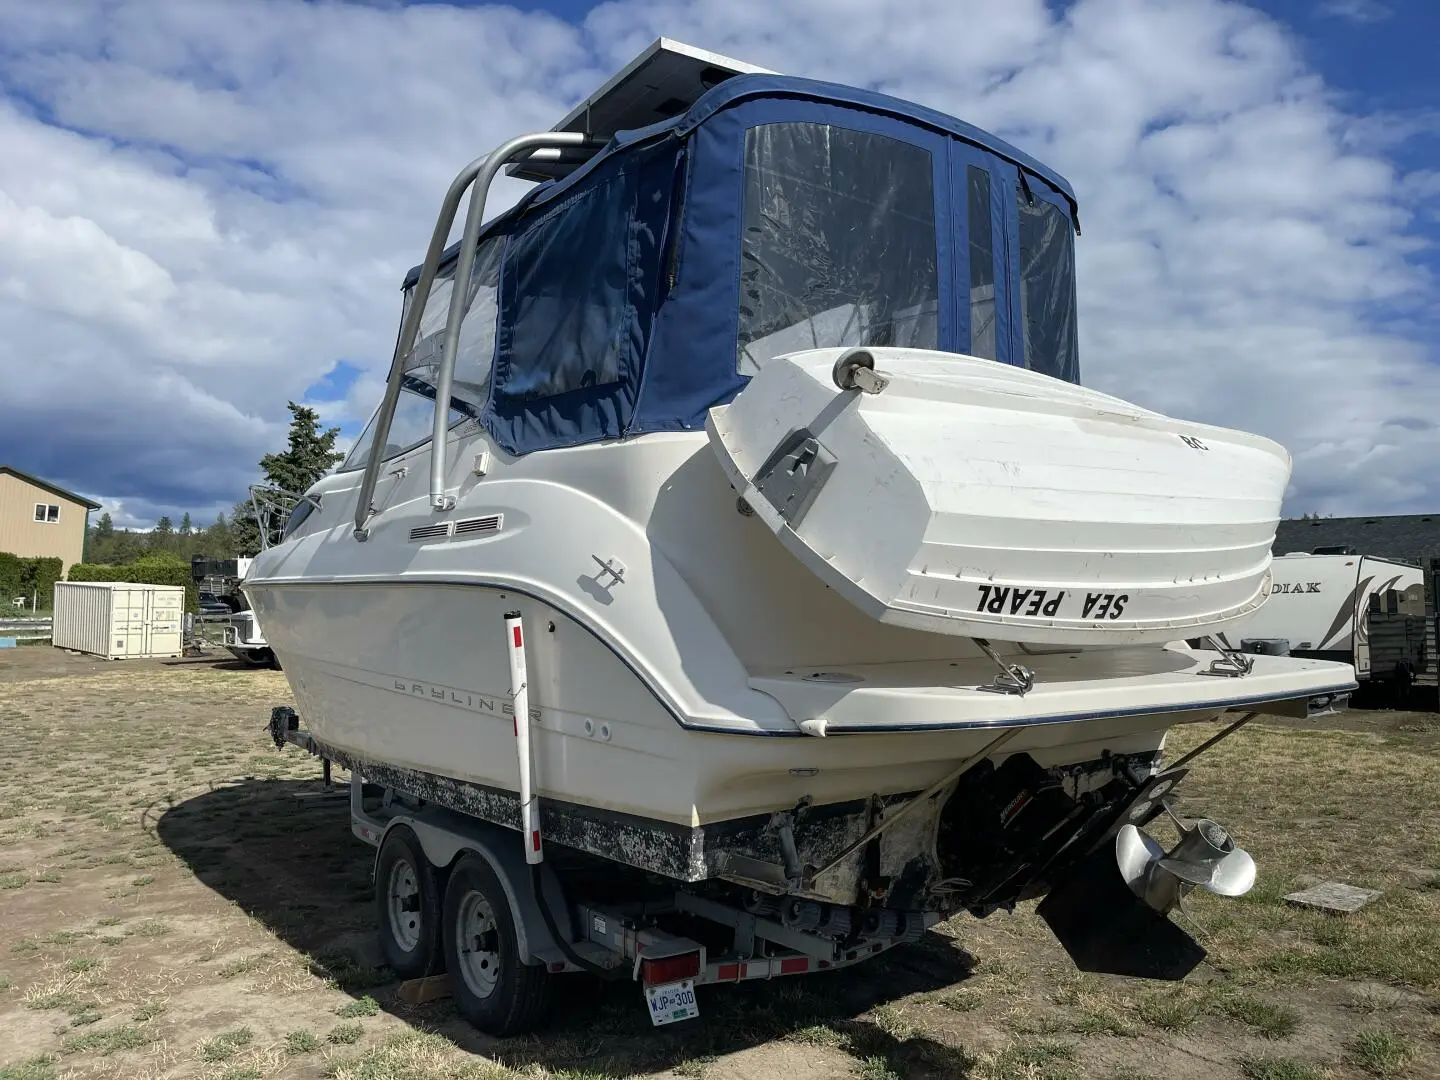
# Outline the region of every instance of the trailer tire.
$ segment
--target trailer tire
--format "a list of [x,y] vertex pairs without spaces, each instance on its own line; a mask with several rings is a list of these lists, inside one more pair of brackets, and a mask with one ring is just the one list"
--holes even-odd
[[402,979],[419,978],[444,972],[442,917],[444,873],[430,862],[413,831],[405,825],[396,825],[387,832],[376,861],[375,894],[381,953],[386,964]]
[[453,865],[446,888],[444,907],[444,952],[452,997],[460,1013],[478,1030],[498,1038],[523,1033],[539,1027],[548,1012],[552,979],[546,966],[522,964],[514,922],[505,890],[490,863],[474,853],[466,853]]

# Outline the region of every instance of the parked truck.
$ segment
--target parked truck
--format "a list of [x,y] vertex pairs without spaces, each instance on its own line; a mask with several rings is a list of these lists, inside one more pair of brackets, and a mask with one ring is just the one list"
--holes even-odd
[[251,558],[213,559],[196,554],[191,560],[192,576],[199,591],[202,614],[199,621],[208,626],[216,626],[223,636],[223,647],[238,659],[252,666],[278,668],[278,663],[240,586],[252,563]]

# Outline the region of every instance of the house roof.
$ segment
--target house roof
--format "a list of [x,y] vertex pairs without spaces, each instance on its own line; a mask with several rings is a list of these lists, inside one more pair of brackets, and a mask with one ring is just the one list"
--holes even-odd
[[1272,549],[1276,556],[1298,551],[1313,552],[1316,548],[1349,546],[1360,554],[1418,563],[1440,557],[1440,511],[1432,515],[1405,515],[1281,520]]
[[88,510],[96,510],[101,509],[101,504],[15,468],[11,466],[0,464],[0,473],[11,475],[23,481],[74,503],[85,506]]

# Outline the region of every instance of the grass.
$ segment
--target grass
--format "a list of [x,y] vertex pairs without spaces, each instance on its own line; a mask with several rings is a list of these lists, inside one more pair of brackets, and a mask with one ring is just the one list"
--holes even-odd
[[62,1045],[63,1052],[67,1054],[94,1052],[107,1056],[118,1052],[142,1048],[157,1039],[153,1033],[127,1025],[119,1028],[90,1032],[67,1039]]
[[1137,1011],[1139,1018],[1148,1024],[1165,1031],[1176,1032],[1185,1030],[1192,1026],[1200,1015],[1200,1003],[1193,998],[1179,994],[1153,994],[1141,999]]
[[167,1007],[165,1002],[153,1000],[141,1004],[132,1015],[132,1020],[139,1022],[144,1022],[152,1019],[164,1013]]
[[[394,1036],[356,1056],[332,1061],[325,1074],[328,1080],[521,1080],[525,1075],[498,1063],[464,1053],[447,1040],[433,1033],[408,1032]],[[564,1072],[549,1070],[545,1080],[560,1080]]]
[[45,991],[35,986],[26,994],[24,1003],[27,1009],[39,1011],[64,1011],[72,1013],[79,1013],[90,1007],[91,1002],[88,997],[83,997],[68,988]]
[[1076,1049],[1068,1044],[1042,1041],[1011,1045],[981,1064],[981,1074],[988,1080],[1078,1080],[1079,1074],[1073,1063],[1076,1056]]
[[350,1019],[377,1015],[381,1008],[372,996],[366,995],[361,998],[339,1007],[335,1011],[338,1017]]
[[1215,1006],[1215,1011],[1229,1018],[1245,1024],[1266,1037],[1274,1039],[1284,1038],[1294,1033],[1299,1026],[1300,1017],[1294,1010],[1245,995],[1221,997]]
[[1360,1032],[1350,1044],[1348,1055],[1351,1061],[1367,1072],[1378,1077],[1391,1077],[1402,1073],[1413,1051],[1413,1046],[1409,1039],[1388,1031],[1377,1029],[1368,1029]]
[[1240,1065],[1241,1074],[1248,1080],[1325,1080],[1327,1073],[1316,1066],[1293,1059],[1267,1056],[1242,1058]]
[[676,1076],[691,1080],[703,1080],[709,1068],[716,1059],[711,1054],[699,1057],[687,1059],[675,1065],[672,1070]]
[[936,995],[935,1001],[943,1007],[956,1012],[969,1012],[977,1009],[983,1004],[984,998],[978,991],[967,988],[959,988]]
[[30,881],[29,876],[23,873],[6,873],[0,875],[0,890],[10,890],[22,888]]
[[[1217,1073],[1248,1080],[1314,1080],[1328,1067],[1350,1077],[1432,1075],[1440,1027],[1440,952],[1440,888],[1398,884],[1396,867],[1440,867],[1440,823],[1426,809],[1440,783],[1440,731],[1415,750],[1377,736],[1252,725],[1199,761],[1181,791],[1180,812],[1223,821],[1260,863],[1260,882],[1244,899],[1192,896],[1197,919],[1210,933],[1211,984],[1167,986],[1076,973],[1028,902],[982,921],[961,916],[918,944],[841,975],[710,990],[699,1023],[652,1031],[632,992],[607,987],[600,1003],[578,992],[545,1036],[503,1043],[504,1065],[372,1021],[396,976],[355,951],[313,948],[374,933],[365,852],[348,848],[343,805],[295,800],[293,780],[316,783],[319,766],[304,756],[261,754],[263,714],[283,690],[283,677],[190,670],[159,672],[153,694],[132,677],[106,675],[89,690],[51,683],[44,694],[54,715],[23,717],[36,688],[0,681],[0,786],[14,792],[0,823],[0,875],[29,875],[20,892],[0,894],[39,902],[62,893],[37,882],[46,871],[64,875],[64,914],[34,902],[0,928],[0,964],[18,986],[0,997],[0,1008],[50,1008],[21,1015],[19,1044],[0,1049],[4,1080],[43,1051],[57,1051],[42,1075],[181,1074],[214,1080],[299,1073],[349,1080],[594,1080],[653,1075],[719,1080],[739,1051],[754,1075],[783,1077],[770,1041],[784,1039],[828,1074],[928,1080],[1152,1080],[1173,1074],[1192,1044],[1213,1047]],[[1309,874],[1385,890],[1373,905],[1342,920],[1286,906],[1282,897]],[[56,731],[54,760],[18,772],[18,735],[40,721]],[[132,1038],[120,1025],[155,1040],[136,1069],[99,1055]],[[452,1005],[438,1003],[413,1011],[413,1022],[462,1036]],[[253,1040],[218,1061],[199,1057],[241,1023],[255,1023]],[[1172,759],[1217,729],[1199,724],[1175,732],[1166,752]],[[258,1019],[287,1013],[309,1030],[267,1032]],[[163,739],[182,728],[188,740],[179,761]],[[268,861],[262,883],[250,867],[256,858]]]
[[1107,1009],[1084,1012],[1068,1029],[1075,1034],[1086,1036],[1105,1035],[1124,1038],[1134,1038],[1141,1034],[1138,1030],[1115,1013]]
[[201,1060],[207,1063],[220,1063],[228,1060],[253,1041],[253,1035],[250,1029],[241,1027],[222,1033],[200,1044],[198,1051]]
[[895,1070],[885,1058],[880,1056],[870,1056],[858,1062],[855,1068],[855,1075],[862,1080],[906,1080],[903,1076]]
[[327,1039],[330,1043],[338,1045],[351,1045],[357,1042],[363,1037],[364,1031],[363,1026],[357,1022],[338,1025],[328,1034]]
[[43,1055],[24,1062],[7,1066],[0,1066],[0,1080],[56,1080],[57,1075],[54,1069],[55,1058],[50,1055]]
[[264,963],[269,956],[265,952],[238,958],[227,963],[220,968],[219,972],[220,978],[229,979],[258,970]]
[[285,1041],[285,1048],[287,1053],[293,1056],[313,1052],[319,1050],[322,1044],[318,1037],[312,1032],[308,1030],[298,1030],[287,1033]]

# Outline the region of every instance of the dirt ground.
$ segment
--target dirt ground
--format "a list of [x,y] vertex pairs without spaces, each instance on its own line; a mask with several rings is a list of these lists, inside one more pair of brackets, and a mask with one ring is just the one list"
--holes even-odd
[[[1167,984],[1079,974],[1029,906],[984,920],[961,918],[865,967],[806,979],[702,990],[700,1021],[652,1030],[638,990],[573,979],[546,1033],[501,1043],[478,1036],[442,1001],[410,1008],[397,1001],[391,973],[377,966],[369,875],[371,851],[349,834],[346,800],[322,791],[319,763],[292,749],[277,753],[264,731],[271,706],[291,700],[283,675],[210,660],[106,663],[35,647],[0,653],[0,1080],[91,1077],[316,1078],[344,1080],[607,1080],[624,1077],[772,1080],[939,1078],[1058,1080],[1070,1078],[1309,1080],[1320,1077],[1440,1077],[1440,715],[1358,711],[1296,724],[1260,719],[1198,760],[1183,788],[1182,813],[1207,813],[1230,826],[1261,866],[1258,886],[1240,901],[1200,896],[1192,906],[1211,956],[1186,982]],[[1326,879],[1384,890],[1379,900],[1353,916],[1331,917],[1287,905],[1284,894]],[[1207,725],[1172,736],[1180,748],[1195,745],[1217,728]]]

